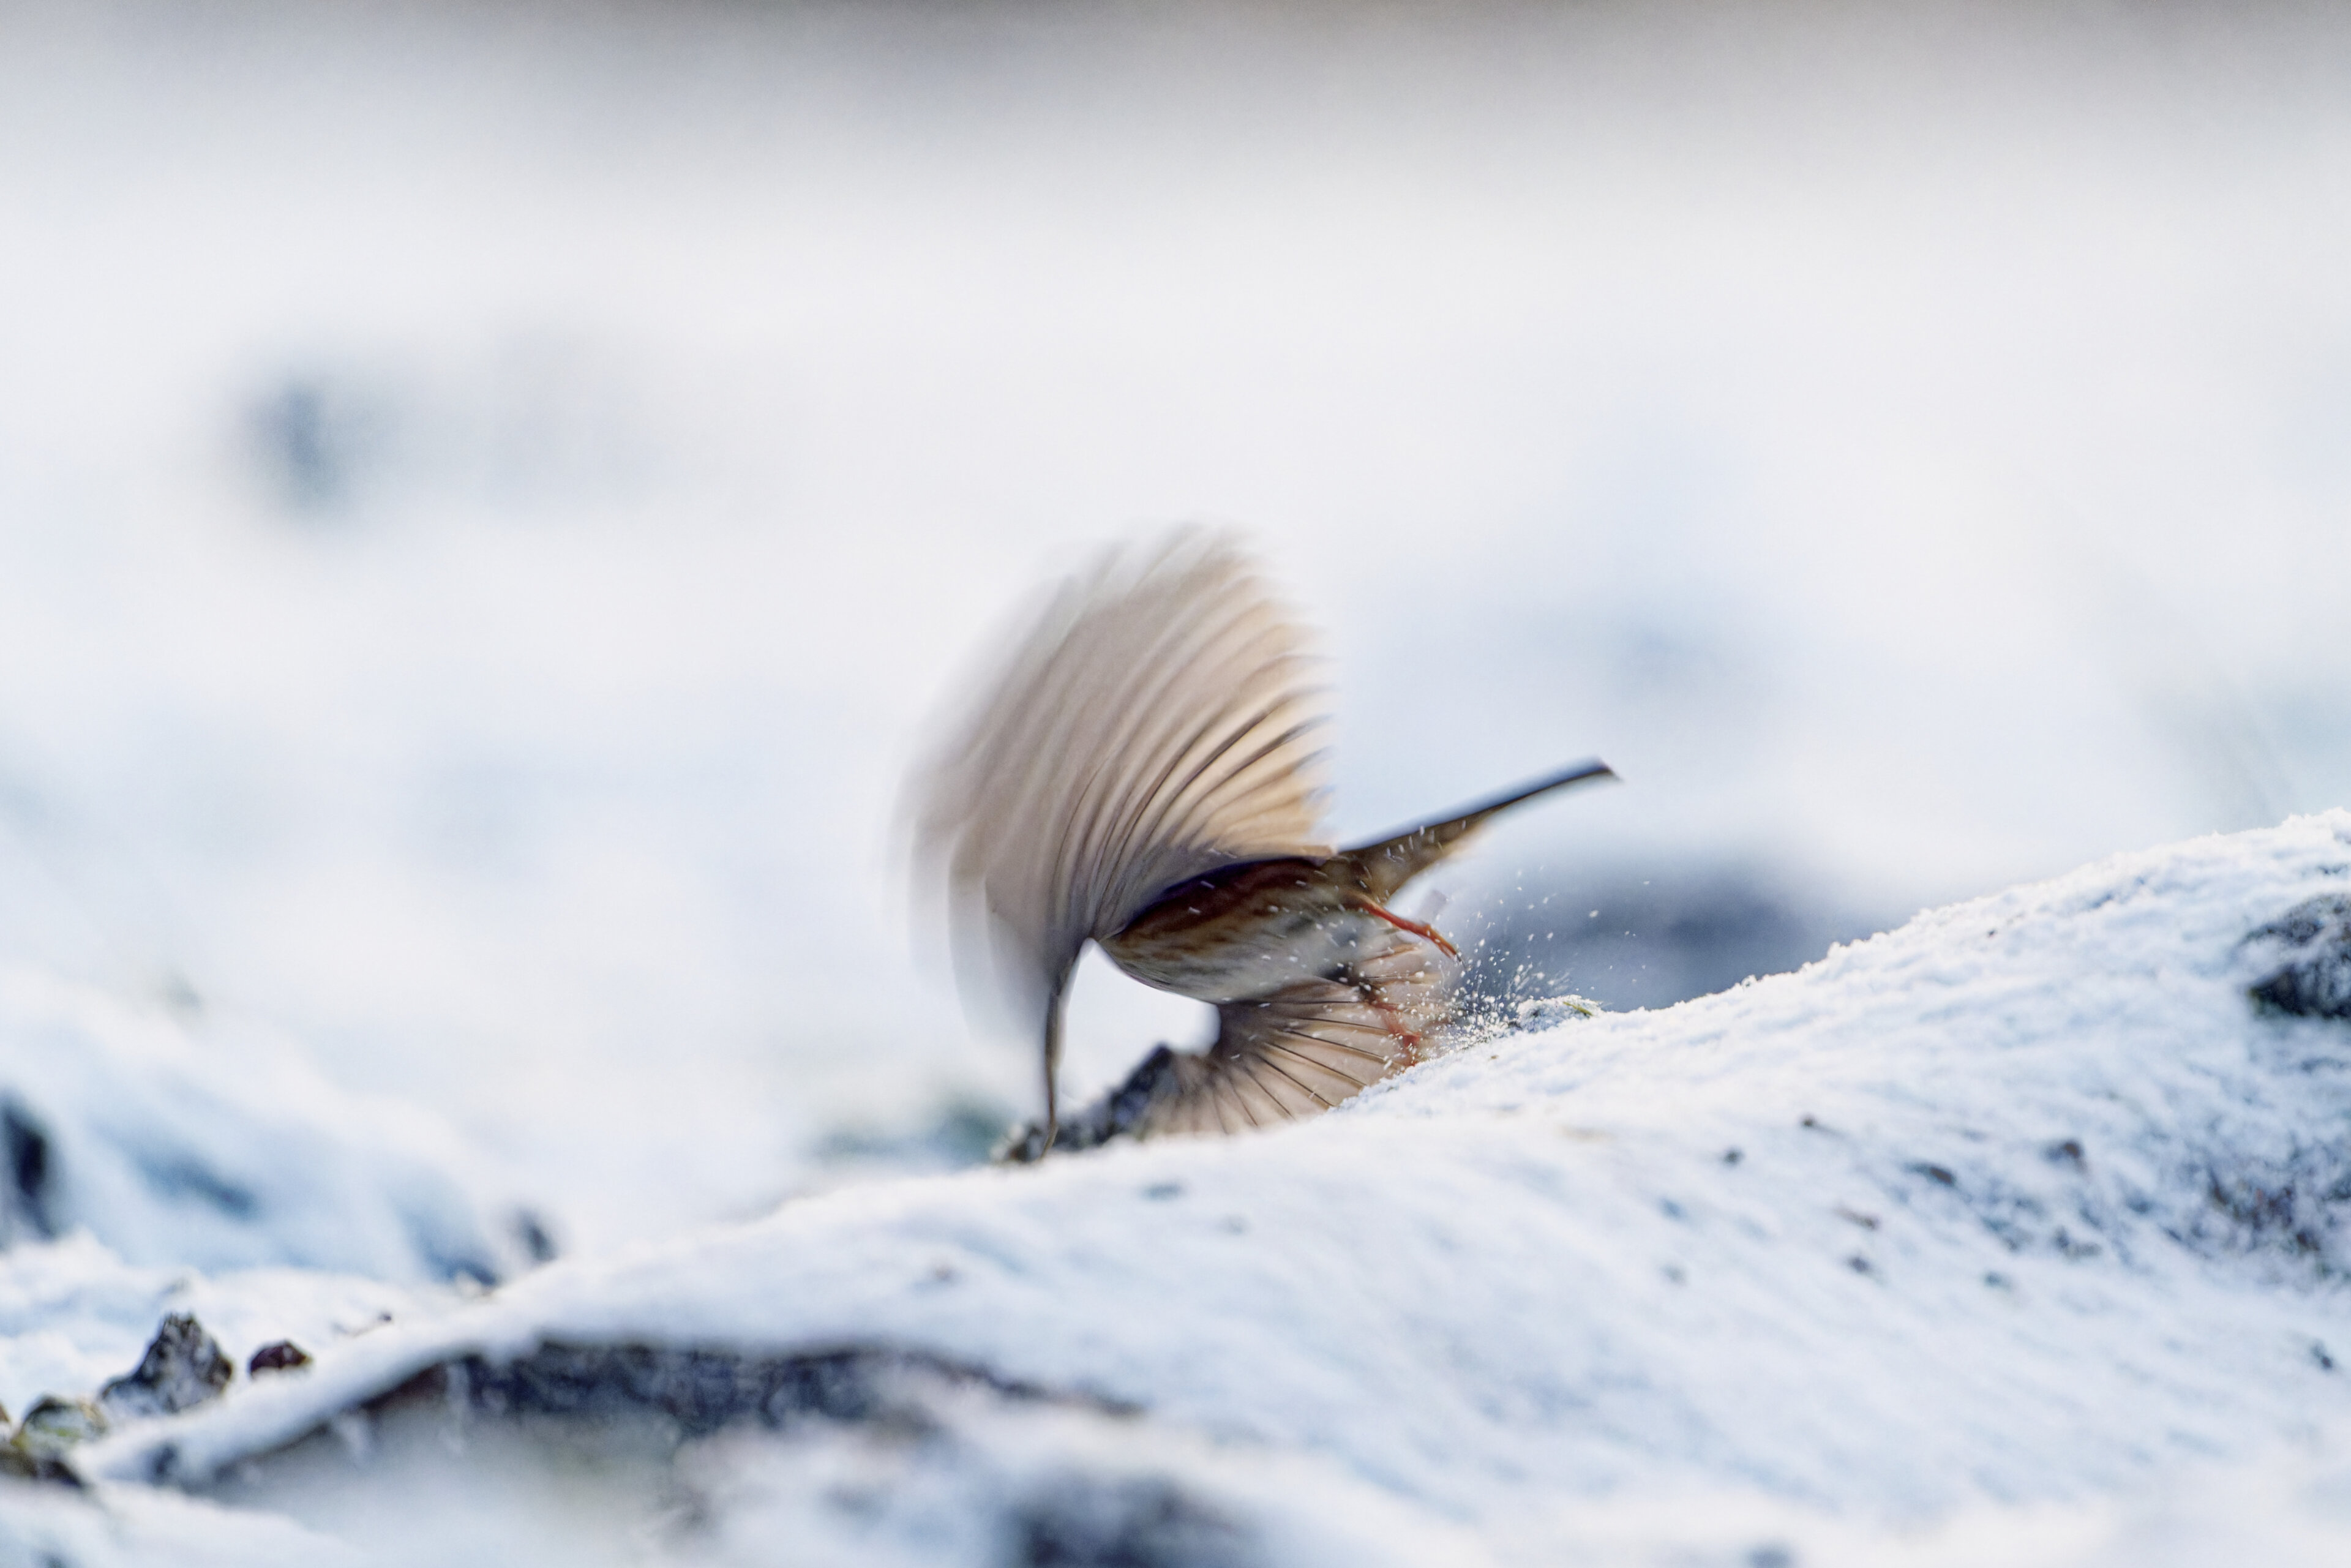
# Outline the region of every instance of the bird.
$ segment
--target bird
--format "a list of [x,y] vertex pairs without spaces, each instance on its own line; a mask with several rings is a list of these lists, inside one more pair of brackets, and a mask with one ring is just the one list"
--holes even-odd
[[1105,550],[1061,586],[962,706],[964,715],[913,771],[905,795],[919,886],[942,898],[967,990],[991,991],[1041,1038],[1044,1116],[1008,1142],[1008,1158],[1041,1158],[1063,1134],[1058,1086],[1066,989],[1088,941],[1136,980],[1215,1006],[1218,1030],[1205,1052],[1156,1051],[1071,1134],[1070,1147],[1124,1135],[1232,1132],[1316,1115],[1420,1060],[1452,1018],[1460,954],[1434,925],[1392,908],[1404,888],[1499,813],[1572,785],[1616,777],[1604,762],[1589,759],[1479,804],[1348,849],[1332,848],[1322,836],[1329,714],[1306,632],[1237,535],[1192,526]]

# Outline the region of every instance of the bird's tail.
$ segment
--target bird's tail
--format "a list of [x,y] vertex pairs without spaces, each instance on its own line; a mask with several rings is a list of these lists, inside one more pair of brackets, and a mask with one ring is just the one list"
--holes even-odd
[[1615,777],[1612,769],[1595,758],[1451,816],[1342,852],[1343,858],[1353,862],[1374,902],[1384,904],[1415,877],[1442,858],[1495,815],[1541,796],[1584,781]]

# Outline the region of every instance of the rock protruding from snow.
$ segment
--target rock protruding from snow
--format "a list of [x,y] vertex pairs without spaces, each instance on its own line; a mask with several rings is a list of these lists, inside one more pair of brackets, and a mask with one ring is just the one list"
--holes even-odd
[[[78,1488],[80,1480],[64,1457],[74,1448],[106,1432],[109,1425],[102,1412],[89,1400],[48,1396],[37,1401],[5,1441],[0,1441],[0,1475]],[[0,1415],[0,1425],[5,1425],[5,1415]]]
[[810,1416],[918,1428],[928,1424],[925,1405],[942,1392],[970,1389],[1023,1401],[1050,1400],[1046,1391],[994,1378],[982,1370],[923,1353],[875,1347],[855,1347],[765,1356],[722,1349],[679,1349],[635,1343],[586,1344],[549,1343],[513,1358],[466,1357],[444,1368],[475,1409],[496,1415],[549,1415],[596,1419],[635,1414],[664,1416],[688,1436],[710,1432],[747,1417],[775,1427]]
[[109,1431],[110,1422],[98,1404],[86,1398],[50,1396],[35,1402],[10,1441],[16,1451],[38,1458],[55,1458]]
[[247,1370],[249,1376],[257,1376],[264,1374],[292,1370],[309,1364],[312,1357],[291,1341],[279,1340],[261,1347],[254,1352],[248,1362]]
[[2336,894],[2310,899],[2252,934],[2248,945],[2262,947],[2278,967],[2250,988],[2252,996],[2264,1008],[2284,1014],[2351,1020],[2351,895]]
[[135,1371],[108,1382],[100,1391],[99,1404],[115,1417],[128,1419],[180,1413],[217,1398],[234,1376],[233,1364],[193,1316],[183,1314],[167,1315]]
[[1015,1509],[1009,1533],[1014,1543],[1009,1561],[1040,1568],[1096,1564],[1137,1568],[1252,1568],[1266,1561],[1263,1547],[1251,1532],[1196,1496],[1161,1479],[1104,1484],[1092,1478],[1070,1478],[1026,1499]]
[[989,1153],[992,1163],[1029,1164],[1053,1155],[1075,1154],[1129,1135],[1134,1128],[1144,1122],[1155,1105],[1181,1092],[1176,1051],[1163,1043],[1155,1047],[1123,1080],[1093,1102],[1061,1118],[1054,1141],[1049,1150],[1043,1122],[1034,1121],[1015,1125]]

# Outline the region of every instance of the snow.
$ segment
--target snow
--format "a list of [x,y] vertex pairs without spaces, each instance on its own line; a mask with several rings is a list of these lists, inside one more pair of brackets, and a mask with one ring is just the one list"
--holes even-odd
[[19,1244],[0,1256],[0,1404],[19,1416],[43,1393],[95,1395],[105,1381],[132,1368],[166,1312],[193,1313],[240,1367],[262,1346],[287,1338],[307,1347],[375,1329],[396,1314],[413,1317],[440,1298],[362,1278],[308,1270],[265,1269],[205,1274],[186,1267],[142,1267],[127,1263],[86,1231],[50,1243]]
[[0,1240],[89,1229],[132,1262],[186,1263],[209,1270],[280,1263],[407,1281],[465,1276],[484,1283],[528,1266],[513,1210],[496,1214],[471,1171],[479,1162],[460,1138],[428,1114],[395,1102],[351,1095],[330,1083],[294,1043],[262,1033],[214,1031],[202,1045],[162,1008],[139,1009],[95,989],[20,967],[0,972],[0,1096],[15,1158],[37,1163],[40,1179],[26,1192],[21,1175],[0,1214]]
[[[1006,1509],[1053,1465],[1167,1478],[1275,1562],[1339,1560],[1366,1497],[1430,1541],[1531,1563],[1579,1545],[1609,1561],[1784,1550],[1792,1561],[1955,1561],[1985,1543],[2022,1542],[2032,1562],[2114,1562],[2156,1535],[2183,1562],[2196,1540],[2262,1544],[2306,1560],[2351,1540],[2351,1391],[2333,1358],[2351,1344],[2341,1278],[2351,1246],[2351,1033],[2340,1020],[2264,1013],[2248,997],[2279,956],[2252,933],[2351,880],[2351,811],[2112,858],[2064,877],[1938,910],[1805,967],[1656,1012],[1602,1015],[1468,1044],[1314,1123],[1268,1134],[1113,1148],[1026,1167],[869,1184],[789,1203],[767,1218],[547,1268],[484,1297],[319,1347],[317,1364],[175,1418],[130,1427],[80,1453],[103,1498],[141,1495],[152,1477],[204,1488],[434,1364],[472,1354],[500,1361],[543,1343],[677,1345],[784,1354],[869,1344],[934,1355],[1052,1394],[1046,1406],[946,1396],[947,1438],[918,1458],[874,1457],[872,1437],[802,1427],[703,1439],[682,1462],[715,1473],[718,1536],[827,1516],[820,1474],[866,1466],[875,1540],[931,1540],[938,1561],[982,1561]],[[2279,1511],[2239,1531],[2245,1500]]]

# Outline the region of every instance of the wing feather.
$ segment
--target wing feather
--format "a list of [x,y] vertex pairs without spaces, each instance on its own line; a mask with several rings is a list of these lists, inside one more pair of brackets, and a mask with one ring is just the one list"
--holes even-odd
[[1087,940],[1114,934],[1167,887],[1235,861],[1328,853],[1319,833],[1324,716],[1299,626],[1229,537],[1187,528],[1141,548],[1113,550],[1061,590],[949,740],[916,775],[909,795],[917,859],[928,879],[944,883],[952,934],[965,975],[989,973],[1018,1014],[1041,1023]]

